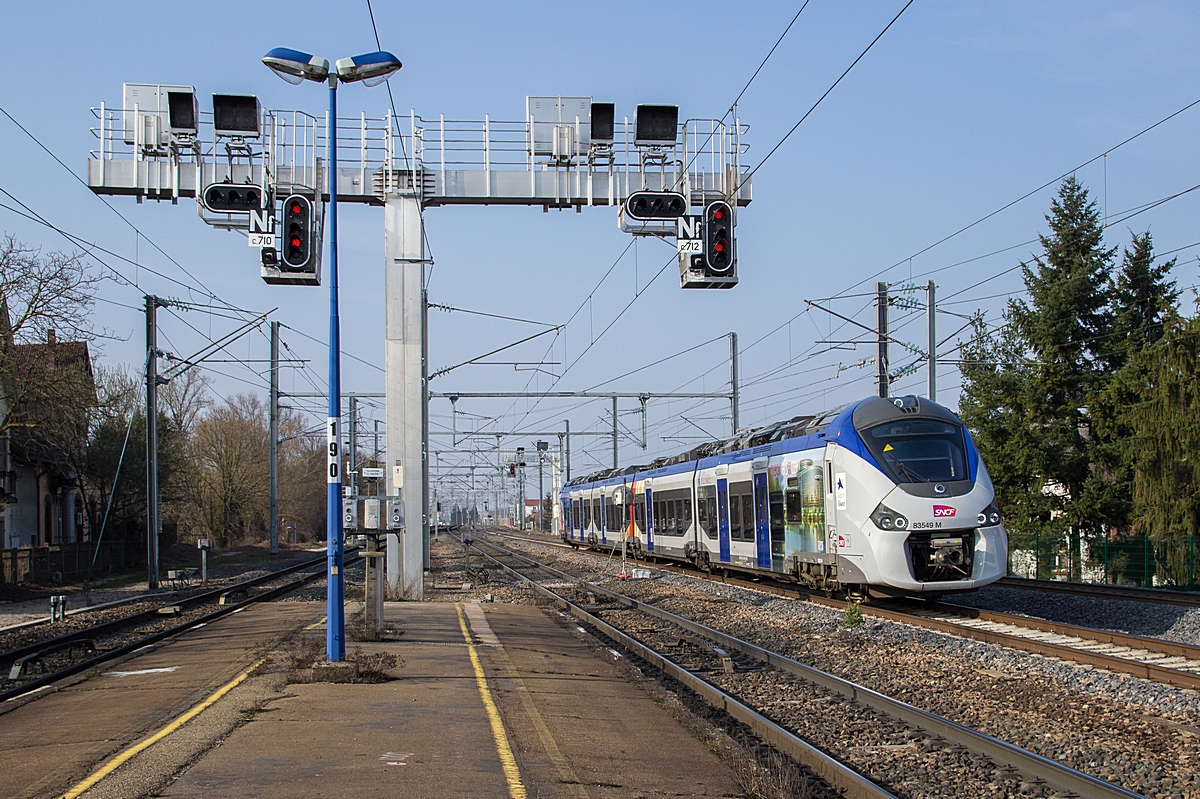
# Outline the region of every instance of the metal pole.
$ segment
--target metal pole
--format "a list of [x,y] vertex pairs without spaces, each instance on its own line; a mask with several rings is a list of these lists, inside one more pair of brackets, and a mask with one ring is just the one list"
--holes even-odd
[[565,428],[565,465],[566,481],[569,482],[571,478],[570,461],[570,426],[569,419],[564,420]]
[[614,469],[618,468],[618,439],[617,416],[617,397],[612,397],[612,432],[613,464]]
[[539,462],[539,481],[538,528],[539,532],[545,531],[544,518],[545,505],[544,498],[545,494],[544,489],[544,467],[545,453],[541,451],[538,452]]
[[420,308],[421,320],[421,449],[422,492],[423,509],[421,535],[422,547],[422,576],[431,569],[429,540],[430,534],[430,513],[428,488],[430,484],[429,469],[429,405],[428,382],[428,303],[425,265],[421,263],[421,304]]
[[877,327],[876,379],[878,396],[885,398],[889,396],[888,345],[888,283],[880,281],[876,285]]
[[278,555],[279,535],[279,474],[278,470],[279,436],[279,321],[272,321],[270,327],[270,359],[271,357],[269,400],[269,494],[269,538],[270,552],[272,556]]
[[357,432],[358,418],[357,397],[351,396],[349,400],[348,471],[351,489],[350,493],[352,497],[357,498],[360,492],[359,477],[359,465],[357,457]]
[[146,375],[146,454],[147,550],[147,568],[148,588],[156,591],[159,587],[158,548],[159,526],[159,508],[157,446],[157,387],[158,383],[157,364],[158,352],[157,347],[156,310],[159,303],[158,298],[152,295],[145,295],[146,337],[148,353]]
[[328,661],[340,661],[345,655],[344,624],[344,587],[342,569],[342,478],[341,465],[340,330],[338,284],[337,203],[337,145],[336,104],[337,76],[329,75],[328,159],[328,190],[330,198],[329,340],[327,434],[327,592],[326,655]]
[[937,401],[937,356],[936,349],[937,345],[936,330],[936,286],[934,280],[929,280],[927,286],[928,348],[928,398],[933,401]]
[[731,384],[731,435],[735,435],[740,427],[740,400],[738,338],[736,332],[729,332],[730,346]]

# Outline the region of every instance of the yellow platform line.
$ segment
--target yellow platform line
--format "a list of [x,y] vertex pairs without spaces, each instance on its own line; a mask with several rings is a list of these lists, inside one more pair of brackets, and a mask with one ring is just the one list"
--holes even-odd
[[229,682],[222,686],[200,703],[183,714],[149,738],[124,750],[86,778],[62,795],[59,799],[75,799],[95,785],[131,758],[178,729],[214,703],[246,679],[255,670],[265,662],[265,657],[257,661]]
[[559,749],[548,727],[533,701],[532,695],[503,646],[492,648],[492,652],[500,661],[505,677],[513,682],[520,697],[525,710],[537,732],[547,755],[559,772],[561,779],[576,799],[590,799],[589,795],[568,761]]
[[507,783],[510,799],[527,799],[526,789],[521,781],[520,774],[501,718],[494,701],[476,650],[471,638],[461,604],[456,602],[456,609],[461,631],[466,642],[478,689],[489,719],[498,754]]

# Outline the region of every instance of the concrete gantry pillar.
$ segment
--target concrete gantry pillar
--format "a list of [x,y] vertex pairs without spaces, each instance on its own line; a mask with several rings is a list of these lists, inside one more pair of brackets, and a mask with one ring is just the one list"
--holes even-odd
[[423,599],[423,590],[426,487],[425,454],[423,444],[424,416],[422,291],[425,264],[423,224],[419,197],[412,193],[388,194],[385,211],[385,279],[386,459],[389,494],[400,495],[404,504],[406,526],[401,536],[389,532],[387,551],[387,593],[390,598]]

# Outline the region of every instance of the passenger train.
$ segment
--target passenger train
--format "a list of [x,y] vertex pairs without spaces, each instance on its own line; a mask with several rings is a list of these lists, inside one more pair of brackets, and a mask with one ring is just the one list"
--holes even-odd
[[988,473],[962,421],[950,410],[927,399],[910,396],[893,398],[871,397],[819,416],[800,416],[642,465],[599,472],[571,481],[562,489],[563,540],[575,546],[602,547],[621,546],[660,558],[690,561],[701,568],[772,574],[829,594],[888,596],[917,593],[934,595],[974,589],[1000,579],[1006,572],[1007,540]]

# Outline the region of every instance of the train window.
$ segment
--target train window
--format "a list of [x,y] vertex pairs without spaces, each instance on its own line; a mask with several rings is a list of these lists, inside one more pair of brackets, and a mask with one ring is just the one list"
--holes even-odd
[[705,502],[703,498],[700,497],[697,508],[697,522],[699,527],[707,533],[707,510]]
[[601,527],[602,521],[601,506],[601,502],[599,498],[593,500],[592,505],[592,524],[598,531]]
[[710,495],[706,500],[708,516],[708,526],[706,530],[708,537],[716,539],[717,535],[718,521],[716,503],[716,498]]
[[645,496],[638,498],[638,499],[635,505],[635,519],[637,530],[640,534],[645,528],[645,513],[646,507]]
[[684,503],[682,499],[676,499],[675,504],[676,534],[683,535],[686,531],[686,525],[684,519]]
[[869,429],[863,438],[875,460],[885,468],[897,482],[910,483],[968,480],[962,426],[936,420],[924,419],[911,419],[881,424]]
[[729,513],[730,521],[730,537],[734,540],[741,540],[742,536],[741,511],[741,497],[737,495],[732,495],[729,497],[730,509]]
[[785,492],[785,520],[787,524],[799,524],[802,520],[802,511],[801,494],[799,490],[790,489]]
[[667,520],[666,526],[669,534],[674,535],[678,527],[678,522],[675,503],[671,500],[665,500]]
[[690,495],[687,499],[683,500],[683,518],[684,522],[683,525],[685,533],[690,526],[692,521],[692,505]]
[[755,525],[753,511],[753,500],[752,495],[743,495],[742,500],[743,533],[744,540],[755,541]]

